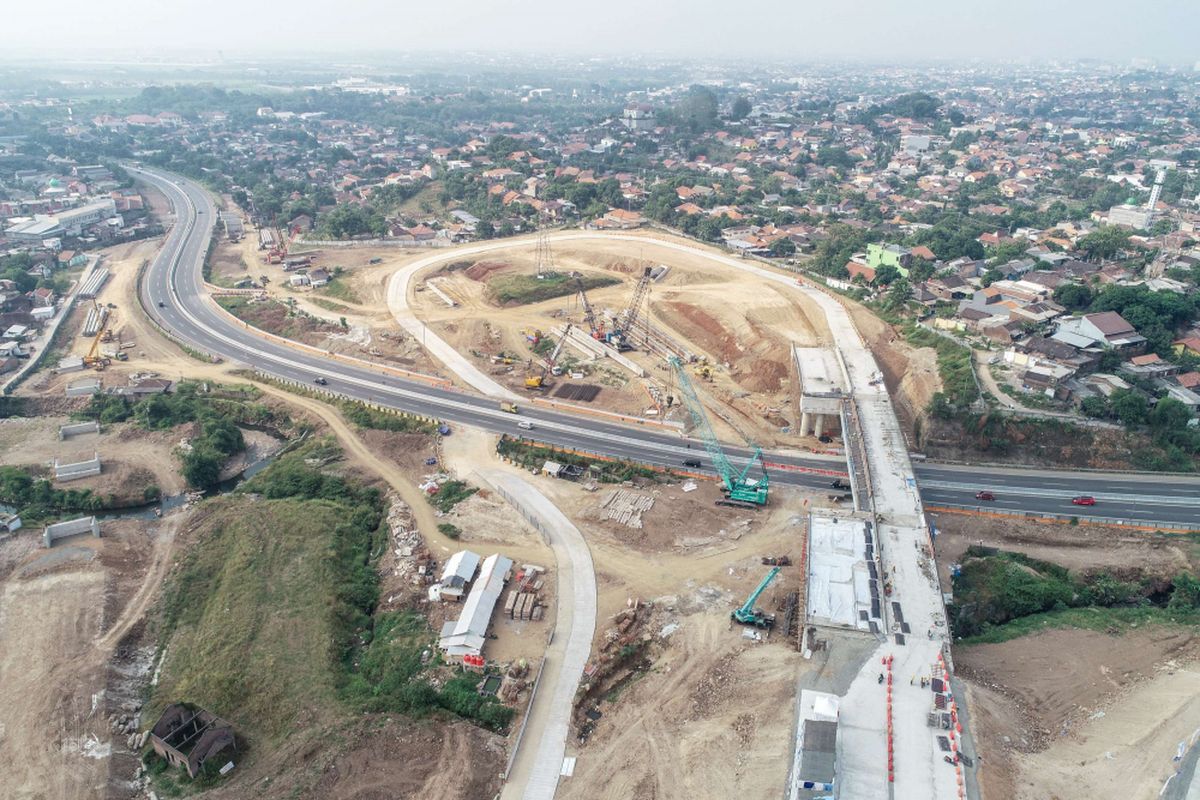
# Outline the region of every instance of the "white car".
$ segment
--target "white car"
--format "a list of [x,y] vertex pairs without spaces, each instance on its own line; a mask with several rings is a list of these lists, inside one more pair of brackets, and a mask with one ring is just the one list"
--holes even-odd
[[518,428],[525,430],[531,430],[535,427],[531,422],[522,420],[523,421],[518,422]]

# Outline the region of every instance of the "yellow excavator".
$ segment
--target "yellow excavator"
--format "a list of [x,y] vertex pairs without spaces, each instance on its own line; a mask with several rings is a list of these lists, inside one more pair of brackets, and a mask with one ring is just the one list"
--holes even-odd
[[547,387],[546,381],[548,374],[555,370],[558,358],[571,330],[571,323],[567,323],[562,335],[549,355],[540,371],[527,371],[525,378],[525,388],[532,391],[541,390]]

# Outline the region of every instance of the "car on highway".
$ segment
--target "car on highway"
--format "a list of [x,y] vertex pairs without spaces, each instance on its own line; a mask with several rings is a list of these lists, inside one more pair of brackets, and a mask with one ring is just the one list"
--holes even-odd
[[691,458],[683,461],[683,466],[687,467],[698,468],[702,466],[701,459]]
[[1082,495],[1074,497],[1071,501],[1073,505],[1082,506],[1094,506],[1096,502],[1095,498],[1091,496]]
[[165,302],[161,301],[160,300],[157,304],[159,308],[165,308]]
[[995,496],[993,492],[985,490],[981,490],[974,495],[977,500],[988,501],[995,501]]
[[524,420],[517,423],[518,428],[525,430],[532,430],[535,426],[530,422]]
[[328,380],[323,377],[316,377],[313,381],[314,384],[324,386],[328,384]]

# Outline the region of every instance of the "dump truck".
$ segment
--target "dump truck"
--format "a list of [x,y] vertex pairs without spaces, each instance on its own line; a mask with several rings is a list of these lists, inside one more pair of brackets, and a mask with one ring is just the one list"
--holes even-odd
[[502,400],[499,405],[500,410],[509,413],[516,414],[520,412],[516,404]]

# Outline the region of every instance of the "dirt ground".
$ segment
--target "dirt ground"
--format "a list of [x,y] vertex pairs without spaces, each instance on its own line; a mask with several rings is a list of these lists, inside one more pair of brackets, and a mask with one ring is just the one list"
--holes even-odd
[[701,591],[689,597],[680,596],[674,610],[659,618],[679,627],[672,632],[665,625],[651,632],[663,646],[650,671],[615,697],[598,704],[602,715],[587,743],[569,750],[578,759],[573,777],[559,782],[560,798],[610,798],[614,800],[661,800],[691,798],[773,797],[781,791],[790,763],[796,682],[804,663],[794,648],[783,642],[759,644],[742,639],[740,628],[730,630],[727,611]]
[[[734,275],[701,257],[656,247],[652,236],[640,242],[563,243],[553,248],[554,269],[621,278],[621,284],[588,291],[589,299],[601,318],[623,311],[629,301],[636,277],[645,266],[670,265],[668,273],[651,286],[646,314],[652,323],[713,366],[713,380],[702,388],[721,407],[714,422],[721,434],[738,438],[741,433],[763,443],[797,444],[780,430],[794,422],[790,344],[814,345],[829,341],[823,317],[808,298],[748,275]],[[471,354],[481,368],[515,390],[523,391],[526,362],[534,357],[525,335],[535,330],[548,331],[567,320],[582,324],[582,310],[574,294],[517,307],[498,308],[487,295],[488,281],[499,275],[534,273],[534,240],[526,240],[480,259],[434,269],[416,284],[412,301],[417,314],[461,352]],[[646,414],[653,401],[645,382],[652,382],[656,392],[678,396],[675,380],[657,357],[633,351],[627,355],[649,371],[641,380],[617,365],[600,362],[585,381],[602,387],[595,406],[623,413]],[[348,279],[365,304],[382,303],[387,277],[409,258],[392,254],[381,267],[353,272]],[[587,365],[585,357],[568,344],[563,353]],[[515,359],[513,364],[493,363],[492,358],[503,353]],[[457,304],[452,308],[430,288],[432,284]]]
[[175,530],[187,515],[186,511],[153,522],[117,521],[103,523],[103,538],[78,537],[58,543],[54,549],[42,550],[36,531],[26,531],[0,542],[0,761],[8,766],[0,772],[0,796],[18,798],[108,798],[111,760],[125,745],[125,737],[113,733],[108,715],[122,709],[123,698],[111,691],[112,674],[106,666],[122,638],[143,618],[166,571]]
[[[1051,629],[1000,644],[961,645],[953,650],[957,671],[969,687],[968,705],[978,749],[985,756],[979,772],[985,799],[1001,798],[1087,800],[1097,797],[1154,797],[1165,776],[1177,742],[1190,735],[1200,714],[1199,634],[1187,629],[1154,626],[1117,635],[1082,629]],[[1168,575],[1196,567],[1197,548],[1189,539],[1094,526],[1066,526],[938,513],[936,548],[944,585],[949,585],[949,565],[959,560],[969,546],[979,544],[1022,553],[1082,572],[1106,569],[1117,576]]]
[[101,433],[76,436],[64,441],[58,438],[58,428],[73,421],[66,417],[32,417],[0,419],[0,464],[50,466],[56,458],[65,463],[90,459],[94,453],[100,453],[102,466],[101,475],[59,484],[63,488],[89,489],[104,495],[112,493],[122,496],[140,495],[145,486],[157,485],[165,495],[177,494],[185,489],[185,482],[179,472],[179,461],[171,452],[180,442],[170,431],[144,431],[126,423],[104,426]]
[[429,800],[453,800],[491,797],[496,788],[498,775],[505,762],[504,740],[467,723],[440,724],[401,722],[387,720],[358,739],[356,747],[332,760],[310,796],[338,800],[387,800],[400,797],[417,797]]
[[915,442],[914,429],[917,421],[928,407],[934,394],[941,390],[941,382],[937,367],[936,351],[931,348],[916,348],[906,343],[892,327],[866,308],[846,298],[838,297],[849,313],[856,327],[871,350],[884,376],[885,384],[894,402],[895,411],[903,429],[910,442]]
[[1192,630],[1155,627],[1115,636],[1095,631],[1068,629],[1049,630],[1004,643],[960,647],[954,652],[958,673],[970,686],[969,706],[976,721],[975,732],[984,761],[980,772],[986,798],[1055,798],[1074,800],[1112,796],[1149,798],[1155,796],[1173,756],[1176,744],[1194,730],[1200,709],[1200,673],[1195,662],[1200,653],[1200,639]]

